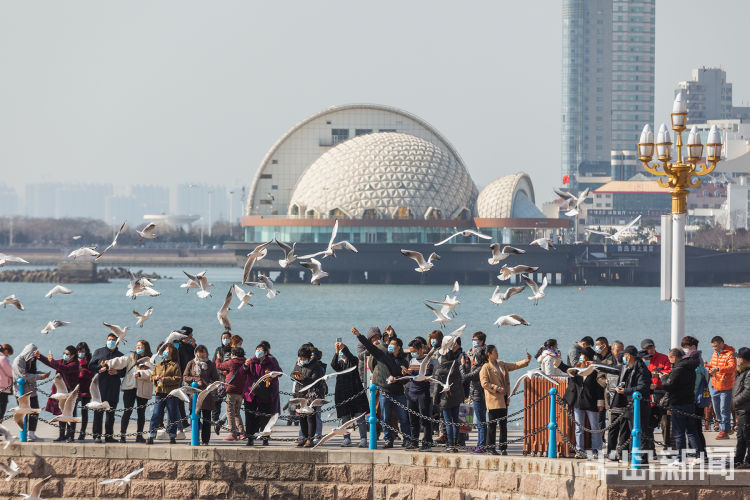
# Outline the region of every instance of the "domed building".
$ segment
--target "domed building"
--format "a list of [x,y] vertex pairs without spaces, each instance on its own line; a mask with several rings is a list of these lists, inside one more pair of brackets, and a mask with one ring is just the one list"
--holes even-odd
[[478,191],[464,165],[452,152],[426,140],[409,134],[386,132],[360,136],[342,143],[324,154],[305,170],[294,188],[289,207],[289,215],[303,215],[311,217],[373,219],[469,219],[473,214],[474,204]]
[[498,219],[519,218],[544,218],[544,214],[535,206],[534,190],[530,178],[527,174],[521,172],[501,177],[493,181],[483,188],[477,199],[477,214],[478,218]]

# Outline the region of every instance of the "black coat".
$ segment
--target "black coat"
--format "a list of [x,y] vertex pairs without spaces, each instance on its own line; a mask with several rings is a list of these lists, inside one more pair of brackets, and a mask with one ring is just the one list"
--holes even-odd
[[[651,382],[651,373],[642,360],[638,359],[632,367],[626,364],[622,365],[618,381],[618,385],[623,382],[625,391],[624,394],[615,393],[610,407],[619,408],[624,408],[632,405],[632,394],[635,392],[640,392],[642,396],[642,402],[649,402],[651,394],[650,386]],[[642,409],[649,405],[641,405]]]
[[593,372],[586,376],[576,375],[568,379],[568,385],[563,398],[573,408],[590,411],[598,411],[599,404],[604,405],[604,390],[597,380],[597,373]]
[[475,362],[474,366],[466,369],[465,365],[462,365],[462,380],[465,382],[469,381],[470,383],[469,396],[473,402],[480,402],[484,401],[484,390],[481,385],[479,376],[483,363],[482,364]]
[[696,374],[695,370],[698,365],[698,358],[684,358],[674,364],[672,369],[662,381],[662,388],[669,396],[669,405],[690,405],[695,403],[695,386]]
[[191,343],[185,342],[180,342],[180,345],[178,349],[178,359],[180,368],[183,374],[189,362],[195,358],[195,349]]
[[[109,375],[108,371],[100,372],[98,379],[100,392],[102,400],[109,402],[111,406],[115,407],[119,399],[121,379],[125,376],[126,369],[117,370],[117,375]],[[94,351],[88,365],[92,371],[98,372],[101,367],[101,361],[108,360],[124,355],[116,348],[112,352],[105,346]]]
[[[348,373],[336,376],[334,401],[336,405],[337,413],[338,418],[359,416],[360,414],[369,412],[369,402],[363,390],[364,386],[361,380],[358,369]],[[350,352],[348,348],[344,346],[341,352],[344,354],[343,360],[339,355],[335,353],[330,364],[334,371],[339,372],[351,367],[358,365],[358,358]],[[344,404],[342,402],[359,393],[359,395],[349,402]]]
[[[438,392],[436,395],[436,400],[439,396],[439,407],[442,409],[449,409],[458,407],[464,401],[464,390],[460,367],[460,363],[463,352],[460,348],[456,351],[449,350],[446,354],[441,356],[440,363],[436,372],[436,379],[443,383],[447,381],[451,383],[450,390],[445,393]],[[451,377],[448,378],[449,372]]]
[[[310,385],[325,374],[325,370],[320,363],[311,360],[307,365],[296,364],[291,373],[292,379],[297,383],[294,393],[294,397],[306,397],[309,399],[321,398],[325,396],[325,382],[321,381],[303,392],[298,390],[309,385]],[[298,373],[303,377],[298,380],[293,374]]]

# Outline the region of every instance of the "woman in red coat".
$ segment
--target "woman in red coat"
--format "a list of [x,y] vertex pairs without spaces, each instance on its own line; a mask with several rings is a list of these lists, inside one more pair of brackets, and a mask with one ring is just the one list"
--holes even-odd
[[[41,355],[37,349],[34,354],[37,359],[44,364],[56,370],[61,377],[66,387],[68,393],[74,390],[75,387],[79,385],[78,379],[79,375],[79,363],[77,357],[77,351],[74,346],[70,345],[65,348],[63,356],[60,360],[55,360],[51,353],[46,359]],[[74,438],[75,428],[75,423],[71,423],[59,422],[59,437],[53,441],[59,442],[64,441],[72,442]],[[51,397],[47,401],[45,410],[58,416],[62,413],[57,400]],[[54,384],[50,394],[58,393],[58,388]]]
[[91,358],[91,352],[89,347],[86,342],[80,342],[76,347],[79,366],[78,380],[79,386],[79,397],[81,416],[81,428],[77,439],[82,442],[85,438],[86,430],[88,422],[88,410],[85,405],[91,401],[90,388],[91,379],[96,375],[95,371],[91,370],[88,365]]

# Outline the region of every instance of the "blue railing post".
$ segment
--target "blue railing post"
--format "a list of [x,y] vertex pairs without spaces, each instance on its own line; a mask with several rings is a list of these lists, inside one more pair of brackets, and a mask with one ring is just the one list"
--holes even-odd
[[553,388],[549,390],[550,400],[550,414],[548,428],[549,437],[548,452],[548,458],[557,458],[557,440],[556,435],[557,431],[556,414],[556,399],[557,389]]
[[631,461],[631,467],[634,469],[640,469],[642,465],[641,448],[641,439],[642,435],[641,422],[641,404],[642,396],[640,392],[633,392],[633,428],[631,432],[632,438]]
[[369,449],[373,450],[377,448],[377,422],[378,422],[376,414],[376,395],[377,387],[374,383],[369,386],[370,394],[370,415],[368,421],[370,425],[370,432]]
[[[193,411],[191,417],[191,446],[200,446],[199,437],[199,411],[197,408],[197,399],[198,393],[194,393],[192,397],[192,407]],[[194,388],[198,388],[198,384],[195,381],[190,385]],[[203,425],[207,425],[204,422]]]
[[[19,442],[27,442],[27,431],[28,415],[25,415],[23,420],[24,424],[22,429],[19,432]],[[18,391],[19,397],[24,395],[25,391],[25,378],[19,378],[17,382],[18,384]]]

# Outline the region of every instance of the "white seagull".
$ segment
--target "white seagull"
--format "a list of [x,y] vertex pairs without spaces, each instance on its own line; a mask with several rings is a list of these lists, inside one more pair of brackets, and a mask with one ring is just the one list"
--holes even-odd
[[14,442],[17,441],[18,438],[12,435],[10,431],[4,426],[0,424],[0,440],[5,443],[3,448],[6,449]]
[[487,260],[490,265],[495,265],[509,257],[510,255],[514,254],[518,255],[527,253],[526,251],[521,249],[516,248],[508,245],[504,246],[500,249],[500,243],[493,243],[490,247],[492,253],[492,257]]
[[41,330],[41,333],[47,334],[52,331],[60,327],[70,324],[70,322],[63,321],[57,320],[53,320],[49,322],[48,322],[45,327]]
[[525,285],[521,285],[523,286],[509,287],[506,291],[502,293],[500,291],[500,286],[496,286],[496,287],[490,299],[489,299],[493,304],[498,305],[509,300],[509,298],[521,292],[525,289]]
[[478,232],[474,230],[468,229],[460,231],[439,242],[434,244],[434,246],[438,246],[442,245],[446,243],[452,239],[458,236],[468,237],[472,236],[476,236],[483,239],[490,239],[493,237]]
[[345,249],[358,254],[358,251],[350,242],[346,241],[334,242],[338,229],[338,220],[336,220],[332,232],[327,248],[323,251],[312,254],[298,257],[300,260],[313,258],[320,255],[324,258],[331,256],[335,257],[335,250]]
[[154,239],[158,236],[154,232],[156,225],[154,222],[150,222],[141,230],[136,230],[140,237],[139,242],[141,242],[145,239]]
[[349,420],[337,427],[335,427],[327,434],[320,439],[313,447],[313,449],[323,444],[327,441],[333,437],[337,435],[345,435],[350,433],[350,428],[354,425],[356,421],[360,419],[364,413],[358,416],[353,418]]
[[423,382],[429,380],[433,380],[437,382],[436,380],[426,374],[428,368],[433,355],[436,349],[432,348],[424,358],[421,362],[413,360],[408,369],[412,369],[416,366],[418,366],[418,371],[417,375],[409,375],[400,377],[396,379],[397,381],[404,380],[410,380],[416,382]]
[[53,379],[53,384],[55,388],[55,393],[50,395],[49,397],[58,401],[67,399],[66,398],[70,395],[69,390],[63,379],[61,374],[57,373]]
[[310,414],[315,413],[316,409],[317,408],[329,403],[329,400],[320,399],[316,399],[311,402],[308,402],[308,399],[304,397],[299,398],[291,398],[287,401],[292,405],[296,405],[299,407],[295,410],[299,414]]
[[590,230],[592,229],[586,229],[587,232],[602,235],[606,238],[613,240],[614,243],[619,243],[635,232],[633,227],[640,219],[642,215],[638,215],[636,218],[623,227],[617,230],[612,234],[600,231]]
[[0,267],[4,266],[6,263],[11,262],[20,263],[24,263],[28,264],[29,262],[22,258],[15,256],[2,253],[0,253]]
[[258,275],[259,282],[251,282],[245,283],[253,287],[265,290],[267,291],[266,298],[272,299],[281,292],[275,289],[273,283],[270,278],[263,274]]
[[30,483],[30,494],[22,493],[21,496],[26,500],[43,500],[41,496],[40,496],[45,486],[47,481],[52,478],[52,475],[48,475],[48,476]]
[[457,340],[463,333],[466,327],[465,324],[460,327],[449,334],[443,337],[439,352],[441,355],[445,355],[450,349],[452,349]]
[[272,371],[263,375],[255,382],[254,382],[249,391],[252,393],[259,385],[265,381],[270,378],[277,378],[284,375],[284,373],[280,371]]
[[137,319],[136,321],[136,325],[142,328],[144,323],[149,319],[153,311],[153,307],[149,307],[143,314],[138,313],[136,310],[133,310],[133,314],[135,315]]
[[78,258],[87,259],[93,259],[98,257],[101,254],[95,250],[95,247],[91,246],[85,246],[72,251],[68,254],[68,258],[72,258],[74,261]]
[[243,267],[243,284],[249,281],[251,271],[256,261],[264,258],[267,254],[267,247],[273,242],[270,241],[257,246],[251,252],[247,254],[247,258],[245,263]]
[[530,243],[530,246],[538,246],[543,249],[548,250],[551,248],[554,248],[554,244],[552,240],[548,238],[544,237],[543,238],[539,238],[534,240]]
[[63,400],[60,401],[60,405],[62,414],[54,417],[49,422],[61,422],[76,423],[81,421],[81,418],[74,416],[75,409],[78,399],[79,387],[77,384],[72,392]]
[[457,295],[459,291],[459,285],[458,281],[455,281],[451,293],[446,295],[443,301],[438,301],[426,300],[426,302],[437,305],[441,305],[441,313],[446,316],[450,313],[453,317],[457,316],[455,309],[461,302],[457,299]]
[[264,429],[254,435],[255,440],[256,439],[269,438],[271,435],[274,427],[279,417],[279,413],[276,413],[270,417]]
[[132,272],[128,271],[130,278],[127,291],[125,295],[135,300],[137,296],[157,296],[161,294],[153,289],[153,284],[147,277],[136,277]]
[[126,475],[125,477],[106,480],[100,482],[99,484],[104,484],[119,483],[118,485],[129,484],[133,478],[143,472],[144,468],[140,468]]
[[189,274],[183,271],[186,276],[188,276],[188,281],[180,285],[181,288],[185,288],[187,293],[189,293],[190,289],[197,289],[201,287],[197,279],[198,277],[205,276],[205,271],[197,273],[192,279]]
[[569,192],[563,191],[556,189],[552,189],[561,199],[566,201],[570,210],[564,214],[570,216],[577,216],[579,213],[579,208],[582,203],[588,198],[590,192],[590,188],[587,188],[576,196]]
[[197,407],[200,408],[203,402],[208,395],[219,388],[219,387],[225,383],[220,381],[215,381],[210,384],[204,389],[195,388],[187,385],[171,391],[168,396],[176,397],[189,404],[192,404],[192,394],[198,394],[197,399]]
[[108,246],[96,256],[94,260],[98,260],[108,251],[116,246],[118,238],[126,226],[127,222],[128,221],[124,221],[121,225],[119,229],[116,233],[111,244]]
[[450,381],[451,375],[454,367],[456,363],[455,359],[450,368],[446,378],[446,381],[444,382],[437,380],[436,381],[441,388],[441,393],[445,393],[449,391],[451,387],[452,383]]
[[538,270],[540,268],[537,266],[517,265],[517,266],[510,267],[504,264],[501,268],[501,273],[496,277],[501,280],[508,280],[512,274],[532,273]]
[[544,276],[541,286],[539,285],[532,279],[526,275],[522,275],[522,279],[530,286],[533,295],[527,298],[534,301],[534,305],[538,305],[538,301],[546,297],[545,290],[548,284],[546,276]]
[[231,331],[231,324],[228,318],[228,313],[230,309],[230,305],[233,298],[234,289],[234,285],[230,285],[230,287],[223,303],[220,309],[216,313],[219,324],[227,331]]
[[45,298],[50,298],[55,295],[58,294],[71,294],[72,292],[73,291],[64,286],[60,285],[56,285],[50,290],[45,294]]
[[6,466],[4,463],[0,463],[0,469],[3,473],[8,474],[4,481],[9,481],[15,477],[19,473],[20,469],[16,462],[11,459],[10,464]]
[[117,336],[117,340],[116,345],[119,345],[120,342],[125,342],[125,338],[127,334],[129,327],[127,326],[123,328],[117,325],[110,324],[106,322],[103,322],[103,325],[109,329],[113,334]]
[[328,273],[322,270],[322,265],[318,260],[314,258],[310,258],[310,262],[300,262],[300,265],[306,268],[311,270],[312,273],[310,283],[316,285],[320,285],[320,279],[327,277]]
[[[200,289],[196,294],[200,298],[205,298],[211,296],[210,289],[215,285],[209,284],[206,276],[204,271],[195,275],[191,275],[184,271],[183,271],[190,281],[188,282],[188,286],[192,282],[196,283]],[[189,286],[186,288],[194,288],[193,286]]]
[[97,372],[91,380],[90,385],[90,391],[91,401],[85,405],[85,407],[94,410],[106,410],[110,409],[110,404],[106,401],[102,401],[101,395],[99,387],[98,380],[99,375]]
[[547,375],[540,369],[534,369],[526,372],[517,380],[511,392],[510,396],[514,395],[519,387],[522,381],[526,378],[530,379],[537,378],[541,377],[554,384],[559,386],[559,383],[551,377]]
[[527,326],[531,325],[527,321],[520,316],[515,314],[501,316],[493,323],[499,327],[504,326],[517,326],[522,325]]
[[426,307],[432,311],[436,315],[436,319],[432,321],[441,323],[441,328],[447,322],[451,321],[453,319],[442,312],[442,306],[440,310],[433,307],[428,304],[425,304]]
[[7,305],[11,305],[22,311],[24,310],[24,307],[14,294],[13,294],[6,297],[0,302],[3,306],[5,309]]
[[303,392],[313,387],[322,381],[326,381],[331,378],[339,375],[351,372],[358,367],[355,365],[345,370],[337,372],[333,372],[329,374],[323,376],[317,379],[312,383],[297,390],[297,392]]
[[296,242],[293,242],[291,246],[284,243],[275,238],[274,237],[274,242],[281,248],[284,254],[284,258],[279,260],[278,262],[280,266],[285,269],[289,267],[291,263],[298,259],[294,252],[295,250]]
[[440,256],[434,252],[431,253],[426,261],[425,260],[422,253],[416,251],[401,249],[401,253],[405,256],[410,258],[416,261],[419,266],[413,270],[422,273],[428,271],[435,265],[431,262],[434,260],[440,260]]
[[14,413],[14,420],[20,429],[23,429],[24,425],[24,415],[39,414],[42,410],[39,408],[30,408],[30,397],[36,392],[29,392],[29,393],[16,397],[18,406],[7,410]]
[[252,292],[246,292],[238,285],[234,285],[234,292],[236,296],[240,301],[238,308],[239,311],[244,305],[247,305],[253,308],[253,304],[249,304],[253,294]]

